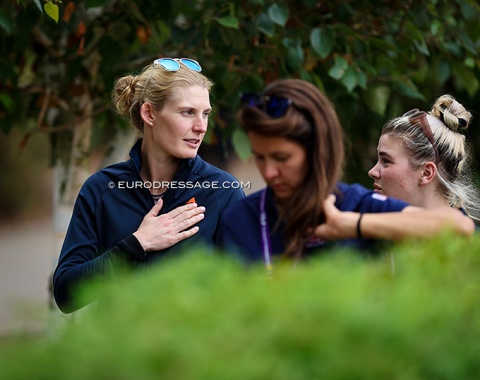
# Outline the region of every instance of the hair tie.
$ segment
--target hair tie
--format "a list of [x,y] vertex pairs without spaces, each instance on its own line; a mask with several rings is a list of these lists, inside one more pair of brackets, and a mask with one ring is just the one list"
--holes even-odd
[[465,119],[458,117],[458,122],[459,126],[463,128],[467,127],[467,121]]

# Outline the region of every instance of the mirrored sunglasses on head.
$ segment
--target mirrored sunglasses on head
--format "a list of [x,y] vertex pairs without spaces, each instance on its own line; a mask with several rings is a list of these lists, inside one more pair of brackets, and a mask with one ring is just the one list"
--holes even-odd
[[294,105],[292,100],[284,97],[276,96],[261,95],[253,93],[241,93],[241,102],[244,106],[255,107],[265,112],[270,116],[275,118],[282,117],[287,111],[290,106]]
[[197,61],[189,58],[158,58],[153,63],[154,66],[160,66],[169,71],[178,71],[180,68],[180,64],[182,64],[194,71],[199,72],[203,71],[200,65]]

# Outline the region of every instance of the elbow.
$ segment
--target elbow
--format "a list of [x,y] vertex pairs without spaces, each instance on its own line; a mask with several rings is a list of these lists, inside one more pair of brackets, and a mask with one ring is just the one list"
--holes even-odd
[[60,311],[65,314],[70,314],[75,311],[77,310],[69,300],[65,297],[61,296],[56,292],[54,292],[54,299],[57,306]]
[[58,276],[55,274],[53,281],[53,296],[55,303],[60,311],[65,314],[69,314],[79,309],[79,307],[75,307],[75,303],[73,302],[73,298],[74,298],[69,290],[70,286],[62,280],[62,276]]
[[476,229],[474,221],[470,218],[468,218],[468,221],[464,227],[462,232],[460,233],[465,236],[469,236],[473,235]]
[[455,229],[460,235],[465,236],[469,236],[473,235],[476,229],[475,222],[469,217],[458,211],[457,219],[453,221]]

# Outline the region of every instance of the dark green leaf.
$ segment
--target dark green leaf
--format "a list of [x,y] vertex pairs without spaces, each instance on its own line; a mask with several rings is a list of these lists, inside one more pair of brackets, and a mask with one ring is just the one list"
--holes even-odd
[[356,71],[357,80],[358,86],[362,88],[362,89],[366,89],[367,87],[367,78],[365,74],[361,69],[357,68]]
[[409,78],[405,77],[400,77],[393,80],[393,88],[397,93],[402,94],[413,99],[417,99],[422,101],[426,101],[425,96],[419,91],[417,87]]
[[466,50],[467,50],[472,54],[475,56],[478,56],[479,54],[479,47],[478,49],[468,35],[464,32],[460,32],[459,35],[461,41]]
[[297,46],[293,46],[287,49],[287,61],[290,67],[295,71],[300,71],[303,69],[304,57],[304,52],[300,44],[295,45]]
[[223,26],[227,27],[228,28],[238,29],[239,23],[239,21],[237,17],[233,16],[224,16],[226,17],[221,17],[215,18],[216,21]]
[[8,95],[4,93],[0,93],[0,102],[1,104],[3,109],[9,113],[11,111],[14,104],[14,103],[11,97]]
[[418,41],[422,41],[424,38],[424,36],[420,29],[413,23],[411,21],[407,20],[405,23],[404,29],[408,32],[408,35],[410,39]]
[[10,18],[6,13],[1,10],[0,11],[0,28],[4,30],[8,36],[9,35],[12,33],[12,22]]
[[325,89],[324,85],[320,76],[313,72],[309,73],[311,74],[313,84],[314,84],[324,93],[326,92]]
[[440,82],[442,84],[450,77],[451,71],[449,63],[445,59],[441,59],[438,65],[438,78]]
[[454,76],[458,86],[465,89],[472,98],[477,92],[480,86],[479,80],[475,77],[474,70],[467,69],[463,64],[459,63],[455,63],[453,66]]
[[268,36],[273,36],[275,30],[275,26],[273,22],[267,14],[263,13],[262,12],[257,19],[257,27],[260,31]]
[[377,69],[368,61],[364,59],[360,59],[356,61],[357,65],[363,69],[366,73],[368,76],[372,76],[372,77],[377,75]]
[[372,38],[374,37],[366,39],[366,41],[369,45],[378,49],[381,50],[384,54],[389,51],[392,51],[396,50],[396,46],[385,39],[379,38]]
[[420,40],[422,41],[414,41],[414,45],[418,51],[422,53],[423,55],[428,56],[430,55],[430,53],[426,44],[425,40]]
[[462,50],[459,44],[451,42],[447,42],[442,45],[447,49],[447,50],[449,53],[453,55],[458,57],[462,56]]
[[387,108],[388,103],[390,99],[390,95],[391,91],[389,87],[385,85],[376,85],[374,86],[369,86],[363,98],[367,107],[380,116],[384,116]]
[[322,58],[327,57],[331,52],[333,48],[335,40],[335,32],[330,28],[313,28],[310,34],[310,43],[315,52]]
[[268,14],[271,20],[276,24],[283,27],[286,25],[289,15],[289,10],[287,5],[285,4],[272,4],[268,9]]
[[347,88],[348,92],[350,92],[351,93],[358,83],[357,78],[357,74],[355,69],[353,66],[349,66],[344,75],[340,80],[343,85]]
[[440,30],[441,30],[442,25],[440,21],[438,20],[434,20],[431,25],[430,30],[430,31],[433,36],[437,36],[438,35]]

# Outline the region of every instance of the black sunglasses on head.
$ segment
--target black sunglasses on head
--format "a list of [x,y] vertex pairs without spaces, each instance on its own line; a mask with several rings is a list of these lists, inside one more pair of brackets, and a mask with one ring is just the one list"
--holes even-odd
[[294,105],[293,100],[283,97],[279,96],[275,96],[261,95],[253,93],[242,93],[240,97],[241,98],[241,102],[244,106],[255,107],[265,112],[270,116],[276,118],[282,117],[287,111],[290,106]]

